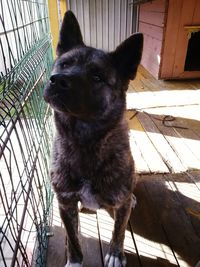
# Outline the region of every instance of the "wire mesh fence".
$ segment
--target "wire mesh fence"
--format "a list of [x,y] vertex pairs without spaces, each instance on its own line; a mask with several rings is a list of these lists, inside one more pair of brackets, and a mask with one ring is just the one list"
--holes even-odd
[[46,0],[0,0],[0,267],[29,266],[44,266],[48,237],[49,226],[51,223],[51,209],[52,193],[48,178],[48,167],[52,133],[51,113],[48,107],[44,102],[42,98],[43,90],[51,68],[52,62],[52,55],[50,33],[48,17],[48,8]]

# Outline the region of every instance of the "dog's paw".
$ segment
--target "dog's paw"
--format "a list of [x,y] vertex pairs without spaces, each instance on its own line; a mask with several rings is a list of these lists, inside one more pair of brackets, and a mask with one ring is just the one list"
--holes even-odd
[[107,254],[105,257],[105,266],[108,267],[125,267],[126,265],[126,257],[124,256],[120,256],[120,257],[116,255],[111,254]]
[[66,263],[65,267],[81,267],[84,266],[80,263],[72,263],[69,261],[67,261],[67,265]]

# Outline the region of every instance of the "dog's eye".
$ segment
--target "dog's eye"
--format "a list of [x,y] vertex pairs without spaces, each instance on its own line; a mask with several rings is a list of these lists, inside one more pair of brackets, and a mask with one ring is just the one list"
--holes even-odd
[[102,78],[98,75],[93,75],[92,79],[93,77],[93,81],[97,82],[101,82],[102,80]]
[[64,62],[62,63],[61,64],[61,68],[67,68],[68,67],[68,63]]

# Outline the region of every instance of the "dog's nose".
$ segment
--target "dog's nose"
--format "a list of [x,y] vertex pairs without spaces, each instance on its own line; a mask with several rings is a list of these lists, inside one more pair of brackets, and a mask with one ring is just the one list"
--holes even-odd
[[66,88],[67,86],[68,88],[68,83],[66,75],[60,74],[55,74],[51,76],[50,79],[50,83],[51,85],[60,87],[62,89]]

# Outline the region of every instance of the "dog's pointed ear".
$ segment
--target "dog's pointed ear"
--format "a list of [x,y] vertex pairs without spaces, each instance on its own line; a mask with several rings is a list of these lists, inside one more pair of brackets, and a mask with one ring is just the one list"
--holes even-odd
[[112,61],[115,67],[116,68],[123,79],[134,79],[137,71],[138,66],[141,60],[143,47],[143,34],[141,33],[136,33],[131,36],[123,42],[117,47],[115,51],[111,52]]
[[80,45],[84,45],[81,32],[80,29],[79,24],[74,14],[73,14],[70,10],[65,13],[62,24],[60,32],[59,42],[58,43],[56,52],[58,56],[59,56],[73,48]]

